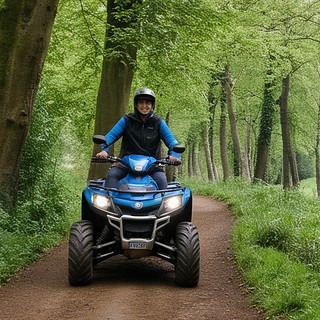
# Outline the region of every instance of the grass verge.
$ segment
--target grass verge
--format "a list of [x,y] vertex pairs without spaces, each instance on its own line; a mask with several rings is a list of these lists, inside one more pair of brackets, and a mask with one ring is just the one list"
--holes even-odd
[[56,183],[49,188],[39,187],[40,191],[35,189],[33,199],[19,203],[15,212],[9,214],[0,209],[0,286],[7,282],[18,270],[37,260],[42,255],[40,254],[60,243],[67,236],[71,223],[80,219],[81,197],[81,193],[85,185],[85,181],[83,177],[70,170],[65,169],[60,172]]
[[247,283],[248,287],[252,288],[252,303],[261,306],[270,318],[275,319],[280,316],[289,319],[320,319],[320,214],[320,202],[315,198],[307,196],[298,190],[284,192],[280,186],[270,186],[250,184],[239,180],[233,180],[211,184],[193,180],[186,180],[182,182],[190,186],[195,194],[206,195],[225,201],[229,206],[237,218],[233,231],[233,247],[236,263],[242,271]]

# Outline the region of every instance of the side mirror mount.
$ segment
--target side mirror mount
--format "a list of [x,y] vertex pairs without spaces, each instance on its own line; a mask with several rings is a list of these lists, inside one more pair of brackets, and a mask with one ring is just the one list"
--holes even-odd
[[179,153],[183,153],[185,151],[185,147],[183,145],[179,144],[178,144],[174,146],[172,150],[175,152]]
[[105,137],[106,136],[100,135],[94,135],[93,138],[93,142],[96,144],[107,144]]

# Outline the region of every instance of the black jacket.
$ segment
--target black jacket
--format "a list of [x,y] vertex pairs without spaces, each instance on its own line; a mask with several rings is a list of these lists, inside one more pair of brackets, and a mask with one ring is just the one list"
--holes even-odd
[[161,158],[161,143],[160,124],[163,119],[152,112],[148,117],[144,123],[136,113],[132,113],[124,116],[126,123],[126,127],[123,134],[121,147],[120,156],[131,154],[138,154],[155,157],[157,159]]

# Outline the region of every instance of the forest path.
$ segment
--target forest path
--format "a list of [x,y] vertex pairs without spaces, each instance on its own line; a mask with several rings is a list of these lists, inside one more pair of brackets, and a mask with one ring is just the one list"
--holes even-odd
[[256,320],[265,319],[264,314],[249,306],[248,300],[249,296],[244,291],[239,273],[233,262],[230,247],[231,228],[235,220],[225,204],[208,197],[195,196],[193,207],[193,221],[199,230],[201,251],[201,264],[199,285],[194,288],[181,288],[174,285],[174,269],[172,265],[157,258],[145,258],[137,260],[128,260],[120,256],[114,257],[98,265],[94,273],[94,280],[91,285],[84,287],[72,287],[68,285],[67,266],[67,243],[62,244],[43,256],[43,258],[26,269],[18,273],[14,279],[0,289],[0,319],[5,320],[17,319],[22,320],[53,320],[75,319],[79,320],[100,319],[121,320],[166,319],[186,320],[190,319],[231,320]]

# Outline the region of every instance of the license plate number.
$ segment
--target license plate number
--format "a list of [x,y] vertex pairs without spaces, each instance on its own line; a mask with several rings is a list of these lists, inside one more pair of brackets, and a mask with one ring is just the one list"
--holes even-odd
[[140,242],[130,242],[129,245],[129,249],[146,249],[146,243]]

